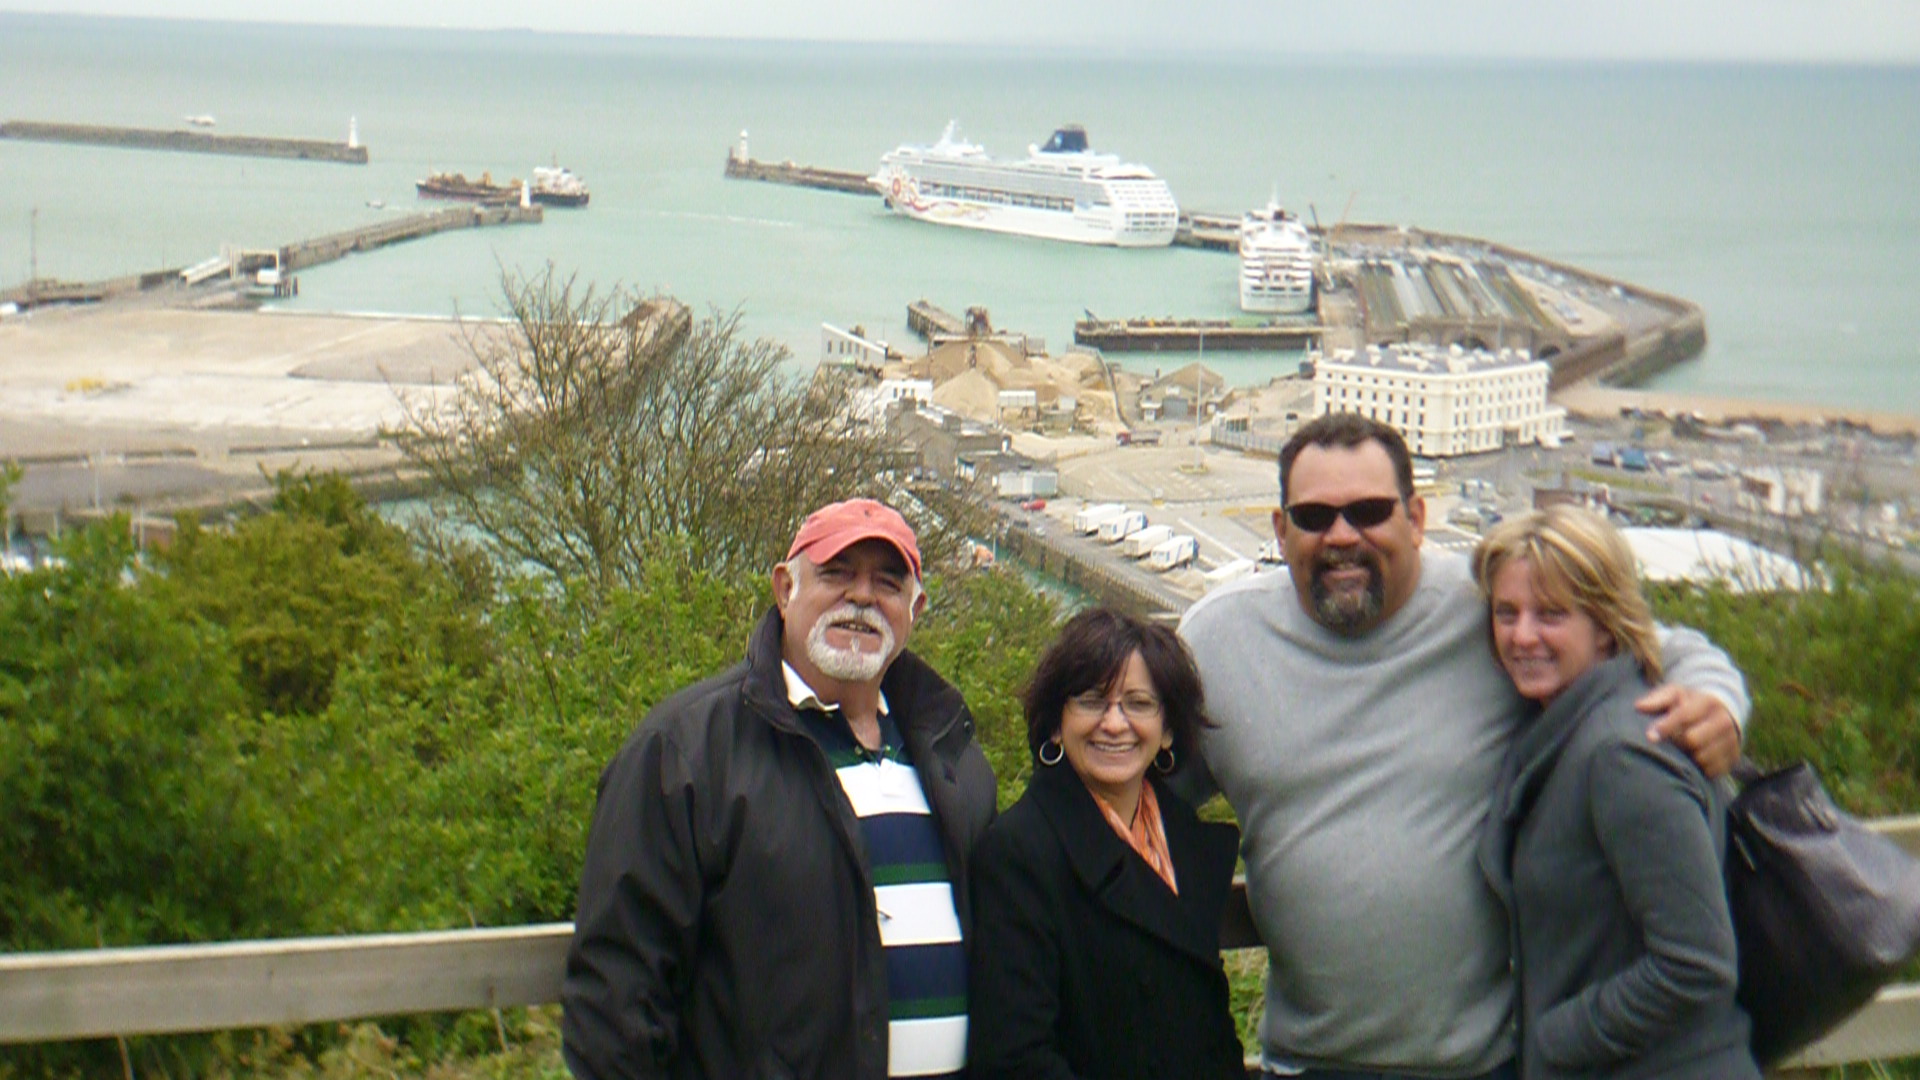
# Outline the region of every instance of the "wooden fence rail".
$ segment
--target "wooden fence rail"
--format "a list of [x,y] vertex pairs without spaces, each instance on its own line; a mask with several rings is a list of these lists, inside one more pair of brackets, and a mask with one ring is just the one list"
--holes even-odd
[[[555,923],[504,928],[14,954],[0,955],[0,1044],[56,1041],[125,1035],[178,1033],[557,1003],[571,924]],[[1920,983],[1890,987],[1847,1023],[1793,1061],[1794,1068],[1920,1056]],[[1223,949],[1257,947],[1242,888],[1237,886],[1221,931]],[[1878,820],[1874,825],[1920,855],[1920,816]]]

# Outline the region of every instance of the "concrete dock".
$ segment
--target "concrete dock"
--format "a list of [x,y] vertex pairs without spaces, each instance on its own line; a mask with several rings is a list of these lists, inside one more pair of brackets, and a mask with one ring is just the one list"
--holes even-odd
[[1325,329],[1313,321],[1270,321],[1137,318],[1120,320],[1081,319],[1075,323],[1074,341],[1078,344],[1098,348],[1104,351],[1198,351],[1299,350],[1318,342]]
[[332,261],[358,251],[367,251],[449,230],[515,224],[537,224],[544,220],[543,208],[538,205],[523,207],[517,205],[471,204],[413,214],[391,220],[289,244],[280,249],[283,269],[296,270]]
[[346,142],[270,137],[215,134],[206,132],[10,120],[0,124],[0,138],[143,149],[289,159],[367,165],[369,158],[367,148],[352,141]]
[[[357,251],[366,251],[455,229],[542,222],[544,218],[541,206],[460,205],[401,217],[261,251],[243,253],[245,262],[256,263],[277,257],[283,274],[333,261]],[[247,269],[237,264],[201,281],[187,282],[188,269],[176,267],[92,282],[31,281],[0,293],[0,303],[13,303],[24,309],[51,305],[95,303],[137,295],[184,292],[204,283],[202,294],[234,282],[232,271]]]
[[757,161],[730,150],[725,161],[724,174],[729,179],[750,180],[853,194],[877,195],[864,173],[800,165],[790,162],[773,163]]
[[935,334],[960,335],[966,333],[965,321],[922,297],[907,306],[907,322],[910,329],[923,339],[931,340]]
[[1182,211],[1179,216],[1173,245],[1215,251],[1238,253],[1241,217],[1205,211]]

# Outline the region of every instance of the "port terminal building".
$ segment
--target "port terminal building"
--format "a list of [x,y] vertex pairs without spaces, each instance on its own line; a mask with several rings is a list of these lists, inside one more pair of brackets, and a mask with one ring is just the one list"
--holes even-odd
[[1566,434],[1566,410],[1546,403],[1551,366],[1522,350],[1504,348],[1497,351],[1420,343],[1399,343],[1341,350],[1312,359],[1315,415],[1344,411],[1358,413],[1391,425],[1404,432],[1412,454],[1425,457],[1448,457],[1492,451],[1508,446],[1534,444],[1557,446]]

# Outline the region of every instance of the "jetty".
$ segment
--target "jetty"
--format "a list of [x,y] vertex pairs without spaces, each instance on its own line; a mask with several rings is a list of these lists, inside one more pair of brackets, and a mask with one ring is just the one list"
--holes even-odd
[[744,132],[740,144],[728,151],[723,175],[731,179],[750,180],[853,194],[877,195],[864,173],[795,164],[791,161],[776,163],[756,161],[746,154]]
[[354,252],[367,251],[449,230],[542,222],[544,218],[542,206],[477,204],[457,206],[414,214],[378,223],[289,244],[280,249],[283,267],[295,270],[336,260]]
[[[450,230],[543,222],[543,207],[510,205],[462,205],[405,216],[262,250],[228,250],[192,266],[167,268],[92,282],[68,282],[40,279],[0,292],[0,303],[12,303],[24,309],[49,304],[93,303],[168,290],[189,292],[197,287],[256,281],[259,269],[272,268],[283,274],[340,259],[353,252],[368,251]],[[296,286],[284,279],[274,295],[290,295]]]
[[369,159],[367,148],[359,143],[351,124],[347,142],[256,136],[215,134],[210,132],[9,120],[0,124],[0,138],[126,148],[274,158],[365,165]]
[[1238,252],[1241,217],[1205,211],[1182,211],[1178,218],[1173,245],[1223,252]]
[[959,336],[966,334],[966,323],[959,317],[934,304],[929,300],[922,298],[908,304],[906,315],[909,328],[921,338],[931,341],[936,334]]
[[1315,321],[1142,318],[1107,320],[1089,318],[1075,321],[1074,342],[1106,351],[1199,351],[1300,350],[1318,342],[1325,329]]

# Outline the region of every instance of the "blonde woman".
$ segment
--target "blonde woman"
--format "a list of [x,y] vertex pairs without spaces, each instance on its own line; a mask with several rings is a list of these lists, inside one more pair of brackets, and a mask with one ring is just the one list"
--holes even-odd
[[1520,1078],[1526,1080],[1572,1077],[1692,1077],[1755,1080],[1760,1074],[1748,1051],[1748,1020],[1735,1003],[1736,947],[1723,887],[1724,811],[1714,788],[1685,754],[1668,744],[1651,742],[1634,702],[1661,678],[1657,636],[1626,540],[1601,517],[1579,508],[1556,507],[1507,521],[1488,534],[1475,554],[1475,578],[1488,603],[1495,655],[1531,709],[1502,770],[1478,855],[1482,869],[1509,911],[1519,992]]

